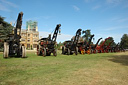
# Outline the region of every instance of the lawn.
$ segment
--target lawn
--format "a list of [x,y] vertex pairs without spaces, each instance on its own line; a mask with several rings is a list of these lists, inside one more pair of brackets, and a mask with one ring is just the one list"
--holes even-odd
[[27,54],[28,58],[13,58],[3,59],[2,55],[4,54],[0,53],[0,85],[128,85],[128,52],[118,53],[108,53],[94,54],[86,55],[88,54],[82,55],[80,55],[80,54],[76,56],[74,55],[66,56],[68,55],[61,55],[61,54],[60,50],[57,57],[51,56],[44,57],[35,55],[35,52],[28,52]]

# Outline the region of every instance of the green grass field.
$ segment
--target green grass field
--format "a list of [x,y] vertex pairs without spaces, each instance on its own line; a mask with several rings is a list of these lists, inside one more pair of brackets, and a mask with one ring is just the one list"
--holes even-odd
[[80,54],[76,56],[74,55],[66,56],[68,55],[61,55],[61,54],[60,50],[57,57],[51,56],[44,57],[35,55],[35,52],[28,52],[27,54],[28,58],[13,58],[3,59],[3,55],[4,54],[0,53],[0,85],[128,85],[128,52],[118,53],[108,53],[94,54],[86,55],[88,54],[82,55],[80,55]]

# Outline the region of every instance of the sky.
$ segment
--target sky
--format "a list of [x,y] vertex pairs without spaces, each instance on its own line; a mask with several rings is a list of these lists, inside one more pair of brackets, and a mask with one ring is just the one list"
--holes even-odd
[[57,40],[57,42],[62,42],[66,40],[70,40],[72,36],[74,36],[77,30],[80,28],[83,30],[91,29],[91,34],[92,34],[96,35],[94,36],[95,40],[92,42],[96,43],[98,39],[102,37],[104,39],[103,40],[108,37],[113,37],[115,42],[117,43],[120,42],[121,38],[123,35],[124,34],[128,34],[128,0],[0,0],[0,16],[5,17],[5,21],[10,22],[8,23],[13,22],[13,26],[16,21],[18,14],[18,13],[22,11],[24,13],[23,17],[23,21],[22,28],[25,29],[26,29],[26,21],[30,20],[35,21],[39,22],[38,23],[39,36],[46,37],[48,37],[48,34],[54,31],[55,28],[57,24],[61,24],[61,35],[58,35]]

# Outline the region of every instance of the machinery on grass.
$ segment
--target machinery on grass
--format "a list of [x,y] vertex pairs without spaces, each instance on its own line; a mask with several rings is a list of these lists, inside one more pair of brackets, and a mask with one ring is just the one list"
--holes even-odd
[[92,52],[93,53],[97,53],[96,46],[97,48],[99,41],[103,38],[99,38],[97,42],[94,46],[91,46]]
[[91,41],[94,36],[94,35],[95,34],[91,35],[88,42],[84,41],[85,42],[80,42],[78,43],[79,53],[82,54],[86,54],[84,53],[90,54],[91,52],[91,46],[90,48]]
[[62,46],[62,54],[72,55],[74,52],[77,56],[78,52],[78,48],[77,45],[79,38],[81,34],[81,29],[78,29],[74,38],[74,39],[69,40],[64,42],[64,46]]
[[88,43],[86,44],[84,48],[85,52],[85,53],[89,54],[92,53],[91,46],[90,46],[92,39],[94,36],[94,34],[92,35],[91,36]]
[[22,22],[23,12],[20,12],[17,19],[16,27],[14,29],[14,33],[13,34],[9,34],[8,37],[9,38],[4,41],[4,51],[3,56],[4,58],[8,58],[10,56],[15,56],[16,55],[18,57],[22,57],[22,58],[26,57],[26,49],[24,45],[23,47],[20,43],[21,35],[21,30]]
[[120,51],[119,44],[118,42],[116,45],[116,46],[111,47],[111,52],[119,52]]
[[112,50],[110,46],[113,42],[113,39],[105,49],[105,51],[106,53],[111,52],[112,52]]
[[109,37],[105,39],[101,45],[96,47],[96,49],[98,52],[99,53],[104,53],[105,51],[105,46],[106,48],[105,43],[106,41],[112,37]]
[[56,27],[52,38],[51,37],[51,33],[48,38],[40,38],[42,39],[38,40],[39,44],[37,46],[37,55],[43,55],[45,57],[46,56],[50,56],[52,52],[54,56],[57,56],[57,52],[56,45],[57,44],[56,41],[58,33],[59,32],[60,32],[61,23],[60,25],[59,23]]

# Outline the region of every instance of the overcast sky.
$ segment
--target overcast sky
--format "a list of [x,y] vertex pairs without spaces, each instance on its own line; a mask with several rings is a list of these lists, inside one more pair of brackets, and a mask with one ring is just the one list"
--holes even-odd
[[8,23],[13,22],[13,25],[16,20],[18,15],[18,13],[22,11],[24,14],[23,19],[23,23],[22,28],[25,29],[26,29],[26,21],[30,20],[37,21],[38,23],[38,29],[40,32],[40,36],[45,37],[47,37],[49,33],[51,33],[55,28],[57,24],[61,24],[61,35],[58,35],[58,39],[57,40],[58,42],[68,40],[74,35],[77,30],[77,29],[82,28],[80,29],[85,30],[90,29],[92,34],[96,35],[93,37],[95,38],[94,43],[101,37],[104,39],[110,36],[111,37],[113,37],[116,43],[120,42],[120,39],[124,33],[127,34],[128,34],[128,0],[0,0],[0,16],[5,17],[6,17],[5,21],[10,22]]

